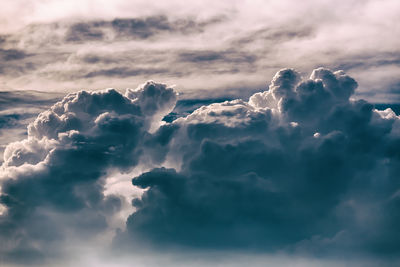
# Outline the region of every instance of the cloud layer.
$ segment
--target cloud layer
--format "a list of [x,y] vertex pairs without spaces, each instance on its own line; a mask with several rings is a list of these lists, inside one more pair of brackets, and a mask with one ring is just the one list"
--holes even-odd
[[[60,0],[36,1],[17,0],[10,3],[0,3],[1,20],[0,43],[0,75],[1,79],[0,90],[10,90],[75,91],[79,88],[96,89],[103,88],[104,84],[111,84],[119,88],[125,88],[148,79],[154,79],[177,85],[181,92],[201,94],[197,90],[207,89],[218,97],[233,93],[226,89],[237,88],[252,89],[260,87],[275,74],[276,70],[289,65],[294,67],[304,74],[320,66],[343,70],[355,77],[361,86],[353,97],[379,103],[399,102],[399,81],[399,30],[396,26],[400,5],[397,0],[352,0],[336,2],[311,0],[306,3],[295,3],[291,0],[273,1],[205,1],[188,4],[180,0],[170,0],[164,3],[151,3],[141,0],[118,0],[98,3],[92,0],[71,0],[66,3]],[[236,92],[236,99],[250,96],[246,92]]]
[[[184,116],[173,117],[167,123],[160,120],[174,108],[177,98],[174,90],[162,84],[148,82],[134,90],[128,88],[124,96],[113,89],[96,92],[83,91],[69,95],[38,116],[28,127],[28,137],[24,140],[9,144],[5,151],[1,174],[1,200],[3,211],[0,220],[3,259],[9,262],[30,262],[61,257],[70,245],[96,241],[107,232],[111,232],[112,246],[121,253],[147,248],[154,250],[203,251],[243,251],[261,253],[285,253],[335,259],[340,255],[346,259],[380,259],[394,264],[398,259],[400,237],[397,233],[400,210],[400,186],[398,176],[400,164],[400,118],[390,109],[378,111],[373,105],[363,100],[351,100],[358,83],[342,71],[333,72],[319,67],[305,80],[294,69],[283,69],[275,75],[267,91],[253,94],[247,102],[240,99],[205,105]],[[105,194],[105,186],[111,169],[124,173],[141,170],[132,180],[133,186],[143,190],[143,194],[132,201],[134,212],[126,219],[126,229],[116,229],[111,222],[126,204],[126,198],[118,194]]]

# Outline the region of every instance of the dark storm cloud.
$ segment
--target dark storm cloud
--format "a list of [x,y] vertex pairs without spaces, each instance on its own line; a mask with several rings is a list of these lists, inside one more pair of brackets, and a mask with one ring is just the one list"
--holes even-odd
[[[364,255],[389,261],[399,253],[397,227],[399,223],[400,169],[400,120],[391,109],[375,110],[373,105],[363,100],[350,100],[358,83],[342,71],[335,72],[320,68],[313,71],[309,79],[303,79],[292,69],[281,70],[274,77],[267,91],[253,94],[249,100],[187,100],[177,104],[174,90],[150,81],[134,90],[128,88],[124,96],[112,89],[92,93],[83,91],[69,95],[38,116],[28,127],[28,138],[8,145],[1,173],[1,203],[6,210],[0,217],[2,256],[8,262],[40,261],[48,257],[59,258],[68,243],[77,244],[91,240],[110,229],[110,219],[121,210],[125,200],[120,196],[104,193],[107,172],[110,168],[127,171],[135,167],[148,169],[131,180],[134,186],[145,190],[142,196],[134,198],[132,203],[135,210],[126,221],[126,229],[118,232],[113,244],[121,253],[149,245],[163,250],[177,248],[200,251],[221,250],[298,253],[327,257]],[[169,120],[164,118],[175,106],[175,116]],[[160,124],[162,117],[171,123]]]
[[33,263],[44,260],[48,257],[56,257],[72,237],[82,240],[89,239],[108,227],[107,218],[120,209],[122,200],[116,195],[103,195],[105,171],[111,166],[124,170],[130,169],[137,164],[142,153],[141,143],[145,140],[153,123],[159,123],[158,119],[170,111],[174,105],[176,96],[173,90],[162,84],[149,82],[134,90],[128,89],[125,97],[113,89],[91,93],[83,91],[70,94],[37,117],[28,127],[28,138],[22,141],[9,144],[6,149],[1,174],[1,190],[0,203],[7,209],[0,217],[1,238],[2,242],[1,253],[3,259],[9,262]]
[[129,234],[133,240],[151,241],[155,246],[164,248],[167,244],[189,248],[236,248],[263,251],[275,251],[284,250],[332,256],[337,253],[350,257],[360,253],[365,255],[394,256],[399,253],[397,243],[400,239],[394,227],[400,222],[397,216],[400,184],[397,173],[400,169],[399,145],[400,141],[400,121],[391,110],[377,111],[367,101],[349,101],[358,83],[342,72],[334,72],[324,69],[315,69],[309,80],[302,81],[298,73],[287,68],[275,76],[268,91],[253,95],[248,102],[236,100],[201,107],[188,116],[175,120],[172,124],[180,128],[170,139],[171,146],[168,159],[181,162],[181,170],[158,168],[134,178],[133,185],[147,189],[142,197],[132,201],[136,211],[127,220],[127,232],[119,238],[125,242]]

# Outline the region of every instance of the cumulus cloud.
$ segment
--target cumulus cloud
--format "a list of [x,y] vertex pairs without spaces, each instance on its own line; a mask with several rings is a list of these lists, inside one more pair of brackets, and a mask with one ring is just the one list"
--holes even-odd
[[147,190],[142,197],[132,201],[136,211],[127,219],[127,231],[119,237],[126,242],[127,238],[150,241],[155,247],[173,246],[189,248],[216,249],[239,249],[262,251],[290,251],[331,256],[337,254],[353,256],[357,254],[385,256],[398,254],[398,237],[394,227],[399,223],[398,212],[399,189],[398,172],[400,165],[398,153],[400,120],[392,110],[378,111],[367,101],[350,99],[357,86],[356,81],[341,71],[334,72],[321,68],[313,71],[309,79],[303,80],[297,72],[291,69],[283,69],[274,76],[268,91],[254,94],[249,101],[233,100],[201,107],[188,116],[175,120],[171,124],[179,128],[170,139],[171,147],[166,159],[177,162],[178,168],[157,168],[133,178],[133,185]]
[[[158,250],[191,251],[234,251],[264,253],[283,253],[316,257],[372,258],[386,262],[398,259],[400,237],[397,233],[400,187],[398,175],[400,168],[400,119],[391,109],[377,110],[368,101],[352,99],[358,83],[343,72],[318,68],[306,79],[293,69],[283,69],[275,75],[267,91],[254,94],[248,101],[238,99],[206,104],[187,115],[167,114],[176,107],[177,96],[172,88],[150,81],[134,89],[127,89],[125,96],[113,89],[97,92],[83,91],[69,95],[38,116],[28,127],[28,139],[10,144],[6,149],[1,174],[1,200],[4,210],[0,217],[1,237],[5,242],[1,252],[7,262],[59,257],[68,242],[73,244],[89,240],[96,240],[107,231],[117,232],[112,244],[118,253],[129,253],[146,247]],[[110,225],[111,218],[122,209],[126,200],[117,194],[104,194],[108,169],[116,169],[122,172],[145,170],[134,177],[132,188],[143,189],[143,194],[132,201],[134,212],[126,219],[126,229],[116,230]]]
[[4,162],[1,168],[1,202],[3,210],[0,220],[2,246],[1,250],[2,258],[8,261],[17,261],[23,263],[33,262],[56,256],[71,239],[90,240],[108,227],[108,219],[121,208],[124,199],[116,195],[103,195],[106,172],[110,166],[125,172],[137,164],[143,152],[143,143],[147,138],[153,120],[157,119],[160,113],[168,113],[173,106],[176,99],[176,92],[162,84],[148,82],[134,90],[127,90],[125,97],[113,89],[95,92],[82,91],[70,94],[39,115],[34,122],[29,124],[27,139],[9,144],[4,151]]

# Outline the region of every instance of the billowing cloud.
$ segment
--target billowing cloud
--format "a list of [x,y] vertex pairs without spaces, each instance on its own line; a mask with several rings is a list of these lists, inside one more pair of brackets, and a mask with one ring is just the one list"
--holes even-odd
[[138,162],[143,150],[143,146],[153,122],[167,113],[173,108],[176,100],[176,93],[162,84],[149,82],[134,90],[128,89],[125,97],[113,89],[91,93],[86,91],[70,94],[39,115],[28,127],[28,136],[25,140],[9,144],[4,151],[4,162],[1,168],[1,194],[2,214],[0,220],[2,246],[1,250],[2,258],[7,261],[32,262],[60,253],[61,243],[65,246],[74,239],[89,240],[107,228],[109,217],[114,213],[118,212],[124,200],[114,195],[104,196],[105,175],[109,167],[117,168],[123,171],[133,168]]
[[[127,89],[125,96],[112,89],[96,92],[83,91],[69,95],[38,116],[28,127],[28,138],[7,146],[1,171],[1,200],[3,211],[0,220],[3,259],[9,262],[24,262],[64,256],[68,247],[92,241],[97,245],[107,242],[96,242],[111,232],[113,250],[108,251],[123,256],[145,249],[186,253],[214,251],[265,254],[283,253],[294,255],[337,259],[338,255],[349,260],[369,258],[387,263],[398,262],[398,236],[400,187],[398,175],[400,168],[400,119],[391,109],[377,110],[368,101],[352,99],[358,83],[344,72],[318,68],[306,79],[293,69],[283,69],[275,75],[267,91],[254,94],[247,101],[239,99],[207,104],[185,114],[176,114],[182,107],[176,104],[177,96],[173,89],[151,81],[135,89]],[[140,188],[144,193],[131,201],[134,210],[126,220],[126,229],[117,229],[110,221],[127,206],[126,199],[118,194],[105,194],[105,186],[110,169],[123,173],[136,172],[131,189]],[[175,113],[167,115],[175,106]]]
[[120,237],[150,241],[157,247],[172,246],[189,248],[216,249],[238,249],[262,251],[290,251],[323,255],[387,255],[394,256],[399,253],[397,243],[399,239],[395,229],[399,222],[399,162],[400,120],[392,110],[378,111],[370,104],[362,100],[349,100],[357,86],[356,81],[341,71],[335,72],[321,68],[313,71],[309,79],[303,80],[295,70],[287,69],[278,72],[273,79],[268,91],[254,94],[248,101],[236,100],[201,107],[186,117],[178,119],[171,123],[180,129],[170,138],[171,148],[167,157],[167,162],[176,164],[179,168],[157,168],[133,178],[133,185],[147,190],[142,197],[132,201],[136,211],[127,220],[127,231]]

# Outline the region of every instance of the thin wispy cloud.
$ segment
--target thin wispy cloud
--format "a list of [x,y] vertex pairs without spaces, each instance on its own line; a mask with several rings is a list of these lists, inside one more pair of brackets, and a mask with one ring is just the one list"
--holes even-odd
[[[140,1],[131,2],[120,1],[99,4],[91,1],[70,1],[66,5],[54,0],[46,2],[39,1],[29,4],[20,1],[10,4],[4,10],[14,10],[4,15],[4,30],[1,40],[1,55],[4,59],[0,69],[4,88],[61,91],[72,91],[83,88],[101,89],[105,81],[110,81],[115,87],[124,88],[151,78],[179,85],[182,91],[204,89],[219,90],[221,96],[225,94],[225,88],[241,86],[262,87],[278,69],[291,66],[304,73],[321,66],[344,70],[356,77],[362,87],[355,97],[365,98],[374,102],[394,102],[398,100],[392,88],[398,83],[399,68],[398,59],[399,49],[398,28],[391,23],[396,21],[398,6],[397,1],[344,1],[337,3],[326,1],[310,1],[302,4],[291,1],[227,1],[189,5],[180,1],[147,5]],[[31,15],[20,21],[14,20],[16,14],[23,14],[28,8]],[[50,13],[51,7],[60,7],[56,12]],[[91,9],[90,17],[85,11]],[[169,10],[180,10],[173,13]]]

